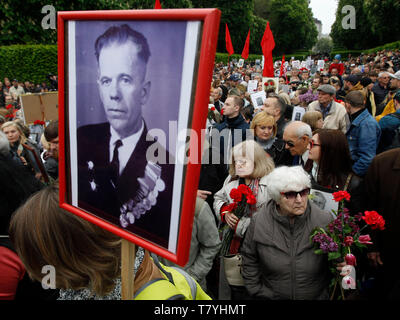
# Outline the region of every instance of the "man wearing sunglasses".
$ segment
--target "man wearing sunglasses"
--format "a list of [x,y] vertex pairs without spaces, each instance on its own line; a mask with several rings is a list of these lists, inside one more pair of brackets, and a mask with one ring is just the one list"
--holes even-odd
[[312,137],[312,132],[311,127],[307,124],[303,122],[299,121],[293,121],[287,125],[284,131],[283,135],[283,139],[285,144],[285,148],[288,149],[291,155],[294,156],[293,165],[299,165],[304,166],[308,158],[308,151],[307,147]]

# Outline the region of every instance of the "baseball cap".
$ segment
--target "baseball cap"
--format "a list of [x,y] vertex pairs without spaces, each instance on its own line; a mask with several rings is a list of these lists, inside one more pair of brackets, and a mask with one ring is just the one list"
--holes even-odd
[[365,77],[360,80],[360,84],[365,88],[366,87],[373,82],[372,81],[369,77]]
[[327,93],[331,95],[335,95],[336,94],[336,90],[333,86],[328,84],[326,84],[319,86],[317,89],[317,91],[321,91]]
[[239,81],[240,79],[240,77],[238,75],[234,74],[230,76],[229,80],[232,81]]
[[389,75],[390,77],[395,79],[400,80],[400,70],[398,71],[394,74],[389,73]]
[[350,75],[343,80],[350,82],[353,85],[355,85],[360,81],[358,76],[356,75],[350,74],[352,75]]

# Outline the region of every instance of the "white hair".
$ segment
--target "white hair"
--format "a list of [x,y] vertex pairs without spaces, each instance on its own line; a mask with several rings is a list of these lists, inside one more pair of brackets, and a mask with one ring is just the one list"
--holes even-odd
[[286,126],[285,130],[286,132],[286,129],[292,129],[294,134],[299,138],[304,136],[305,135],[309,137],[310,138],[312,138],[312,130],[310,126],[306,123],[301,121],[292,121]]
[[10,151],[10,145],[9,140],[8,140],[6,135],[1,131],[0,132],[0,155],[2,155],[6,156]]
[[384,72],[380,72],[378,75],[378,78],[380,78],[386,75],[390,76],[390,73],[386,71],[382,71]]
[[311,180],[308,174],[304,170],[301,166],[295,166],[291,167],[285,166],[280,166],[272,171],[267,177],[267,191],[269,195],[275,202],[279,202],[281,197],[281,192],[296,191],[300,191],[306,188],[311,188]]

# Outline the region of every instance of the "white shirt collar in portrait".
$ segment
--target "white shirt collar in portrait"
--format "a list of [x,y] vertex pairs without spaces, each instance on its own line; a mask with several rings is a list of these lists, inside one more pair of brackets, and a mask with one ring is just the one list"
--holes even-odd
[[121,175],[129,160],[141,136],[144,129],[144,123],[142,119],[142,124],[140,130],[132,135],[122,139],[120,137],[116,132],[110,124],[110,129],[111,137],[109,147],[109,160],[111,163],[113,155],[115,144],[117,140],[121,139],[122,145],[118,150],[119,158],[119,174]]

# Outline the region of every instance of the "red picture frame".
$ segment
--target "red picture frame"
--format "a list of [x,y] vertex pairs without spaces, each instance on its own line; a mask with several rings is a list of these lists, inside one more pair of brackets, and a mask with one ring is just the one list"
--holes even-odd
[[198,139],[192,138],[194,134],[202,138],[202,130],[204,130],[207,116],[210,87],[217,43],[221,12],[217,9],[166,9],[162,10],[81,11],[71,12],[58,12],[58,51],[59,101],[59,150],[60,154],[59,165],[60,207],[97,225],[117,235],[173,262],[182,266],[188,262],[197,190],[200,172],[200,161],[190,161],[184,166],[182,194],[180,201],[180,210],[175,250],[173,252],[166,248],[124,229],[119,226],[73,204],[71,200],[71,183],[72,179],[70,155],[71,148],[69,137],[77,133],[70,130],[70,111],[68,97],[68,66],[68,41],[67,26],[70,21],[188,21],[199,21],[201,25],[197,50],[189,114],[189,120],[191,132],[191,137],[189,144],[189,152],[201,156],[202,152],[202,143],[197,143]]

